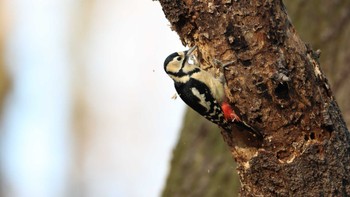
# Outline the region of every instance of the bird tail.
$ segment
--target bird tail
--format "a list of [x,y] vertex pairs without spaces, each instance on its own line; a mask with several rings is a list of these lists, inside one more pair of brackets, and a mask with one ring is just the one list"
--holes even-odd
[[245,122],[243,121],[241,121],[237,122],[239,121],[235,122],[235,123],[237,126],[242,128],[248,131],[256,137],[259,138],[263,138],[263,135],[257,130]]

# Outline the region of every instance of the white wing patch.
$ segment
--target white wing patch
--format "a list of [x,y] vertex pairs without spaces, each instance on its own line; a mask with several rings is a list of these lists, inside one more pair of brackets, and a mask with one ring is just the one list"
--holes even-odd
[[210,103],[208,100],[206,103],[206,99],[205,94],[200,94],[200,92],[195,88],[191,88],[191,90],[194,96],[195,95],[198,99],[199,97],[200,102],[199,103],[209,111],[210,109]]

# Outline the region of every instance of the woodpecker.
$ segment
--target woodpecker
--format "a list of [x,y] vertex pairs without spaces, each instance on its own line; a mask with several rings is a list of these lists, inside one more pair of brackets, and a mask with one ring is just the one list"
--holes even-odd
[[173,53],[165,59],[164,66],[165,71],[174,82],[175,88],[180,97],[187,105],[210,121],[216,124],[226,131],[230,132],[232,130],[231,125],[232,122],[241,127],[244,127],[254,134],[260,136],[262,135],[243,121],[240,118],[235,112],[226,100],[224,86],[225,88],[225,80],[216,77],[207,71],[203,70],[196,59],[192,54],[196,47],[195,46],[186,51]]

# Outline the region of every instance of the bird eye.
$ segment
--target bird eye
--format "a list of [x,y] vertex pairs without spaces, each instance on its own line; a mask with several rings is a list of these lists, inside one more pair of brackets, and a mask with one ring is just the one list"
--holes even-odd
[[179,61],[182,59],[180,56],[176,59]]

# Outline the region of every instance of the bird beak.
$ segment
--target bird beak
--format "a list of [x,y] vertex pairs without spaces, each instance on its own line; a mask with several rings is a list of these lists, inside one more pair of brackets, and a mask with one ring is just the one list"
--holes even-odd
[[196,45],[192,47],[188,50],[186,55],[187,57],[191,55],[193,51],[198,47]]

